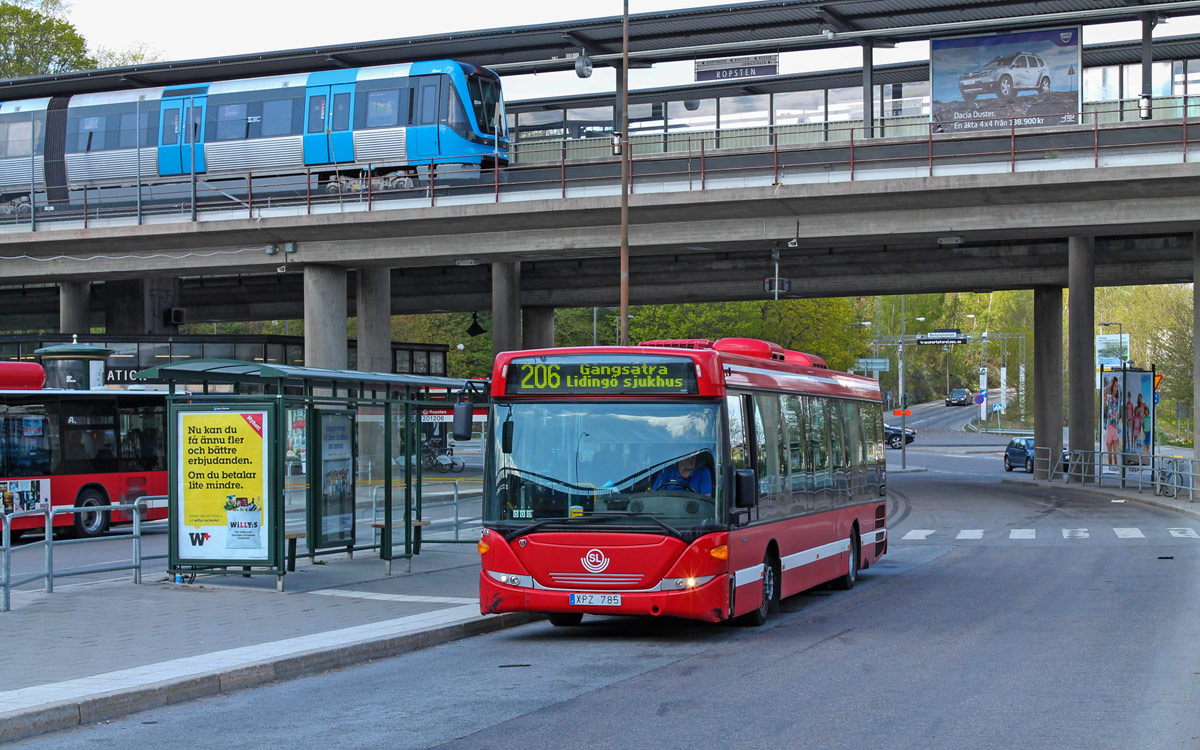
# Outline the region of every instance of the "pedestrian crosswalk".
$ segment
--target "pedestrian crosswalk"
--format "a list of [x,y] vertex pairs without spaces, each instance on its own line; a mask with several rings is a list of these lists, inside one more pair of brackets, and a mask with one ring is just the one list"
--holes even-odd
[[1177,527],[1144,531],[1134,527],[1113,527],[1109,529],[1068,528],[1052,529],[1019,528],[990,530],[980,529],[943,530],[931,529],[911,529],[901,536],[902,541],[935,541],[941,539],[952,538],[956,540],[992,540],[1004,538],[1012,540],[1033,540],[1055,538],[1061,535],[1062,539],[1073,540],[1109,537],[1122,540],[1143,540],[1153,538],[1183,538],[1200,540],[1200,534],[1192,527]]

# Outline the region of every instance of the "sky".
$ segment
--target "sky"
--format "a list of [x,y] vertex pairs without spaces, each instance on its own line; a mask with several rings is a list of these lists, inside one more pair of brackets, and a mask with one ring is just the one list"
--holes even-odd
[[[337,3],[309,0],[207,0],[184,14],[172,4],[157,0],[70,0],[69,19],[92,46],[120,49],[144,43],[164,61],[185,60],[522,25],[621,15],[622,0],[592,0],[586,3],[539,0],[444,0],[434,3],[405,0],[343,0]],[[515,100],[614,90],[614,69],[598,67],[590,79],[580,80],[571,72],[505,77],[506,99]],[[780,57],[781,74],[860,66],[862,53],[855,49],[786,53]],[[684,84],[692,81],[692,62],[683,61],[630,72],[631,89]],[[1084,27],[1084,44],[1140,38],[1140,26],[1134,23]],[[929,58],[927,43],[907,43],[874,52],[876,65]],[[631,14],[712,5],[705,0],[629,0]],[[1175,18],[1155,29],[1155,37],[1200,33],[1200,18]]]

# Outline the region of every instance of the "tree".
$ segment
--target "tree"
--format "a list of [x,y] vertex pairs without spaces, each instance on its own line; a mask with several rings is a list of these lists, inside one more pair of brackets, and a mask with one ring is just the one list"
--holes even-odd
[[86,41],[62,15],[63,3],[53,0],[37,4],[29,3],[0,2],[0,78],[13,78],[61,73],[96,68],[96,61],[88,55]]
[[101,46],[95,47],[94,56],[98,68],[112,68],[139,65],[154,62],[161,60],[161,51],[143,42],[138,42],[125,49],[113,49]]

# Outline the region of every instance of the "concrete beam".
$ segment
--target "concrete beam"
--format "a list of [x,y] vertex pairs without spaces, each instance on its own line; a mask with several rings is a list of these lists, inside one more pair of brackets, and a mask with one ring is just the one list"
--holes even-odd
[[347,316],[347,273],[344,268],[333,266],[312,265],[304,267],[304,324],[305,366],[333,369],[346,369],[348,365]]
[[85,334],[90,333],[90,318],[91,284],[87,281],[64,281],[59,283],[59,329],[60,333],[79,334]]
[[555,340],[554,309],[543,307],[522,307],[522,349],[550,348],[554,346]]
[[[1083,451],[1083,456],[1090,457],[1096,449],[1095,428],[1095,365],[1094,264],[1094,238],[1087,236],[1077,236],[1069,238],[1068,399],[1068,434],[1073,464],[1076,451]],[[1079,481],[1090,482],[1094,479],[1085,472],[1077,477]]]
[[1061,456],[1063,416],[1062,349],[1062,288],[1055,286],[1040,286],[1034,288],[1034,438],[1035,446],[1048,448],[1049,464],[1044,466],[1035,464],[1036,478],[1047,479]]
[[521,349],[521,272],[520,263],[514,262],[492,263],[492,297],[491,301],[493,348],[494,355],[504,351]]
[[361,268],[356,272],[357,289],[355,310],[357,321],[356,352],[358,370],[370,372],[391,372],[391,275],[389,269]]

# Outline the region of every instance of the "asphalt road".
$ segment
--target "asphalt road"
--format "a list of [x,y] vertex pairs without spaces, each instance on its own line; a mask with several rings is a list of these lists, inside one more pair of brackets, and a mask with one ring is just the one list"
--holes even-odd
[[1200,746],[1200,539],[1200,523],[1171,513],[1066,490],[1006,484],[998,456],[963,451],[911,452],[910,463],[928,471],[890,476],[890,553],[849,592],[816,590],[785,600],[783,611],[760,629],[676,621],[590,617],[579,628],[557,629],[541,622],[340,671],[133,715],[118,721],[30,739],[20,747],[83,748],[170,744],[198,748],[275,745],[356,747],[453,748],[743,747],[1036,748],[1195,748]]

